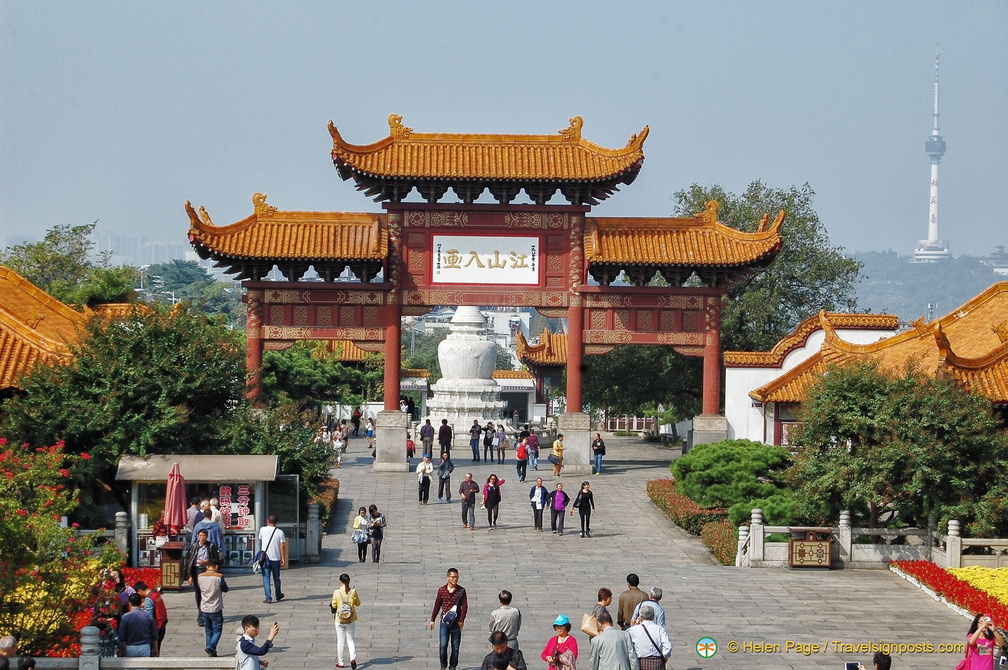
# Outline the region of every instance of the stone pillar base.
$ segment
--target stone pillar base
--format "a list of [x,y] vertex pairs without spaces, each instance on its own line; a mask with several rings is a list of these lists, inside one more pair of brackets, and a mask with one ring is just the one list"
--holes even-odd
[[[564,435],[564,463],[561,475],[591,475],[592,471],[590,417],[586,412],[560,414],[557,418],[558,433]],[[547,463],[546,456],[552,452],[545,443],[541,448],[540,455],[540,463]],[[575,490],[570,496],[577,494]]]
[[728,432],[728,425],[726,417],[718,414],[701,414],[693,418],[693,445],[695,445],[718,442],[726,440]]
[[[408,472],[409,466],[406,460],[406,436],[409,426],[409,414],[398,410],[384,410],[377,413],[376,418],[376,454],[373,466],[373,471],[396,472]],[[419,439],[414,440],[420,448]]]

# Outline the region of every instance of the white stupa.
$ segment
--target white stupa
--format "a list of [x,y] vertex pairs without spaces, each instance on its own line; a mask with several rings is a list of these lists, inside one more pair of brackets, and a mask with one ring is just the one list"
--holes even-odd
[[441,419],[448,419],[449,423],[454,425],[456,432],[466,432],[474,419],[479,420],[482,426],[487,420],[497,422],[505,404],[500,398],[500,387],[492,377],[496,364],[496,344],[484,337],[486,322],[478,307],[460,306],[451,320],[450,333],[438,346],[438,357],[443,377],[431,387],[435,396],[428,402],[428,413],[434,426],[440,425]]

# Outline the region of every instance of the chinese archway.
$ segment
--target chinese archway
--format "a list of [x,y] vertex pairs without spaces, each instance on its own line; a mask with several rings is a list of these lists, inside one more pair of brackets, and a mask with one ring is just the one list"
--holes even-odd
[[[720,411],[720,299],[729,289],[772,261],[779,249],[783,210],[770,225],[765,215],[754,232],[742,232],[718,223],[716,201],[693,217],[601,218],[587,216],[593,206],[636,178],[643,163],[647,125],[620,149],[603,148],[581,137],[581,116],[553,135],[506,135],[415,133],[395,114],[389,117],[390,136],[368,145],[349,145],[330,121],[333,162],[339,176],[384,205],[381,213],[283,211],[266,203],[266,196],[256,192],[251,216],[227,226],[216,226],[202,206],[198,212],[187,202],[189,238],[197,253],[242,280],[247,292],[247,363],[253,396],[259,391],[263,350],[286,348],[299,339],[350,340],[363,349],[384,352],[384,411],[377,416],[378,446],[375,469],[404,470],[401,443],[407,417],[399,411],[401,317],[419,316],[441,305],[532,306],[545,316],[567,318],[567,412],[557,419],[566,441],[565,469],[589,474],[590,419],[582,410],[582,356],[606,353],[619,344],[660,344],[704,360],[703,415],[694,419],[694,438],[701,442],[722,437],[727,429]],[[264,280],[275,266],[287,281]],[[301,281],[311,267],[322,281]],[[647,286],[657,273],[667,286]],[[611,285],[620,275],[628,279],[630,286]],[[442,202],[450,189],[459,202]],[[513,203],[523,191],[529,204]],[[416,190],[421,201],[405,200]],[[488,191],[494,202],[478,201]]]

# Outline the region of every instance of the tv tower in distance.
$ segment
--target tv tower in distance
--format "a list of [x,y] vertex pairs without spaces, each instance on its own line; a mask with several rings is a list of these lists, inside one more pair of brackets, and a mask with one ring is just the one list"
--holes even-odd
[[925,144],[925,149],[930,159],[931,167],[929,217],[928,224],[928,239],[919,241],[914,253],[914,262],[935,262],[942,259],[951,258],[951,254],[946,241],[939,239],[938,214],[938,166],[946,148],[946,144],[939,132],[939,54],[935,52],[934,108],[933,113],[933,128]]

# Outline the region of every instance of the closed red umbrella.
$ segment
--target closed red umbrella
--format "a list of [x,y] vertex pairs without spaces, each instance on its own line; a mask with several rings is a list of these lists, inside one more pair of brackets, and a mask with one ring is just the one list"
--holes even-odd
[[173,463],[167,478],[167,484],[164,514],[164,522],[169,528],[170,534],[177,535],[182,527],[187,523],[187,508],[185,482],[180,472],[179,463]]

